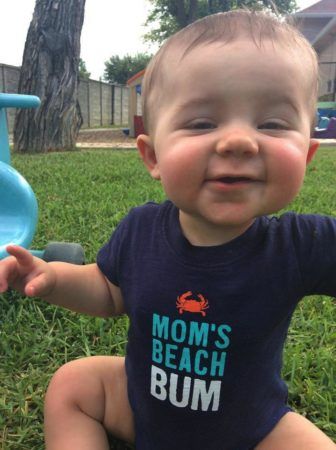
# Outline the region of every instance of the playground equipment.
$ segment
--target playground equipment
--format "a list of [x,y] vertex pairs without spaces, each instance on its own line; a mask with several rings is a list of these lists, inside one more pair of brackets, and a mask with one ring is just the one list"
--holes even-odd
[[332,117],[330,118],[322,118],[325,119],[320,126],[320,123],[319,126],[315,128],[314,136],[315,138],[328,139],[336,139],[336,117]]
[[[6,247],[10,243],[29,248],[32,242],[36,229],[38,218],[38,204],[34,193],[29,184],[20,173],[11,166],[11,162],[6,115],[6,108],[12,107],[17,108],[35,108],[40,105],[40,101],[38,97],[29,95],[9,94],[0,93],[0,260],[7,256]],[[43,251],[33,250],[29,250],[33,255],[41,258],[47,261],[63,261],[78,264],[84,264],[85,259],[83,249],[79,244],[73,243],[50,242]]]
[[323,139],[324,138],[332,139],[336,139],[336,102],[318,102],[317,119],[317,127],[315,128],[314,137]]
[[146,70],[142,70],[137,73],[128,80],[127,84],[129,87],[129,136],[136,137],[140,134],[144,133],[144,129],[142,120],[140,103],[141,89],[141,85],[145,71]]

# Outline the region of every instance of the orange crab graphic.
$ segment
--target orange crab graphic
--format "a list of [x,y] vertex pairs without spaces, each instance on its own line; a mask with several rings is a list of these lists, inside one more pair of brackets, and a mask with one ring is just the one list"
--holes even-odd
[[199,300],[186,298],[192,296],[192,292],[189,291],[177,297],[176,307],[181,315],[185,311],[193,313],[200,313],[204,317],[206,314],[205,310],[209,308],[208,302],[201,293],[197,295]]

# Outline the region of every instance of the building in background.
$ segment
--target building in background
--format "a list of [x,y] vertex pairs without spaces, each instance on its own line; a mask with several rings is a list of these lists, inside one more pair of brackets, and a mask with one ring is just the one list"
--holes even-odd
[[315,49],[318,55],[320,71],[320,77],[319,100],[326,102],[336,102],[336,0],[321,0],[309,7],[293,15],[298,28],[309,41]]

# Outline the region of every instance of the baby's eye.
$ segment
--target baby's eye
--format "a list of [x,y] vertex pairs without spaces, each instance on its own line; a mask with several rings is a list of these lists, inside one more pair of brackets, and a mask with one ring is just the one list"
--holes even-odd
[[196,130],[206,130],[213,129],[217,128],[216,124],[215,124],[212,122],[204,120],[201,120],[193,122],[189,124],[188,124],[187,128],[189,129]]
[[267,121],[258,126],[258,129],[265,130],[287,130],[289,127],[285,124],[280,122],[274,121]]

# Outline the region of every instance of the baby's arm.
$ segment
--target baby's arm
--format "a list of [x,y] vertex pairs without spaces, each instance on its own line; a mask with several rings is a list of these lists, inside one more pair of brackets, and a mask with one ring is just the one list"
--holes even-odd
[[81,266],[60,262],[54,262],[48,263],[31,255],[28,251],[18,246],[8,246],[7,251],[11,256],[0,261],[0,293],[11,287],[28,296],[37,296],[50,303],[78,312],[96,316],[106,317],[123,313],[123,304],[120,289],[109,282],[100,271],[96,264]]

